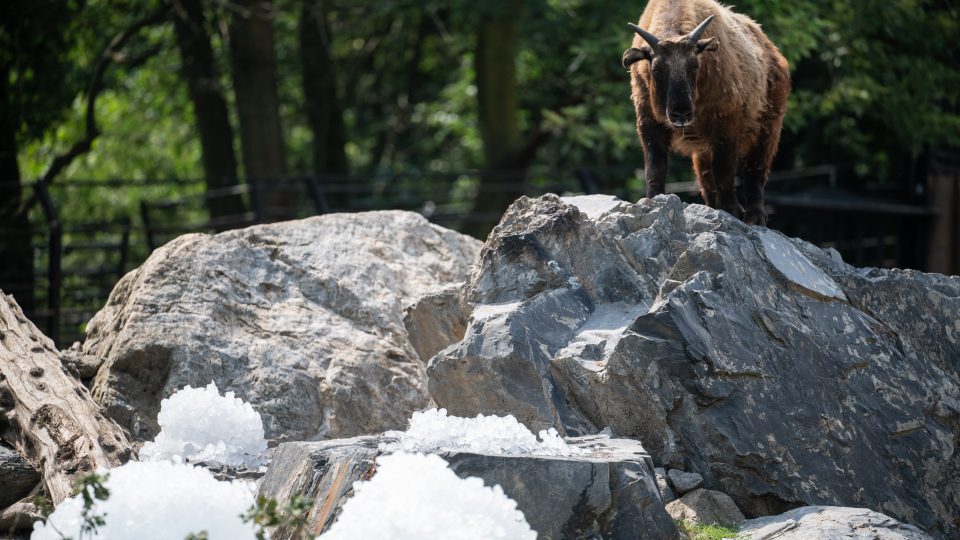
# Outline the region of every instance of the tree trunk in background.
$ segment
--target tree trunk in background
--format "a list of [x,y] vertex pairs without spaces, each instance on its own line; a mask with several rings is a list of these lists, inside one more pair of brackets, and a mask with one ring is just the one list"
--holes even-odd
[[264,218],[271,221],[291,218],[295,216],[300,190],[297,184],[276,182],[286,176],[285,151],[279,108],[273,22],[276,7],[269,0],[234,0],[229,32],[234,84],[239,119],[244,168],[249,181],[261,187],[254,186],[260,197]]
[[[202,148],[203,162],[207,191],[238,185],[237,162],[233,142],[233,132],[229,120],[226,102],[222,92],[207,29],[201,0],[173,0],[173,17],[178,47],[182,58],[183,72],[187,80]],[[207,205],[213,219],[240,214],[245,210],[241,196],[207,198]]]
[[33,317],[35,309],[33,256],[32,241],[27,211],[20,209],[23,199],[23,193],[17,160],[16,131],[17,127],[10,101],[9,74],[9,66],[1,66],[0,71],[0,287],[5,293],[13,295],[25,311]]
[[472,211],[473,219],[463,227],[466,232],[482,238],[486,235],[509,204],[523,193],[526,163],[522,156],[524,147],[518,122],[518,101],[516,79],[516,59],[518,42],[517,21],[520,2],[515,0],[510,2],[495,14],[485,14],[479,25],[475,61],[479,122],[485,157],[485,167],[481,175],[479,192]]
[[[341,105],[337,95],[336,75],[331,49],[331,39],[324,0],[304,0],[299,26],[301,66],[306,115],[313,134],[313,162],[315,175],[321,176],[321,187],[330,185],[322,177],[326,176],[345,187],[348,163],[345,151],[346,136]],[[350,193],[343,191],[327,191],[325,199],[332,209],[345,209],[349,207]]]

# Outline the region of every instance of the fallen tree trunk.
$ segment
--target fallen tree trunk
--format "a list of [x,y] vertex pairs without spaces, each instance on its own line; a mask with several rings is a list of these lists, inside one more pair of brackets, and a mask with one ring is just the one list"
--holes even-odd
[[118,425],[104,415],[88,390],[66,372],[51,340],[42,334],[25,316],[12,297],[0,292],[0,437],[9,442],[41,472],[47,492],[55,505],[71,495],[75,476],[99,468],[120,465],[130,457],[132,448],[127,436]]

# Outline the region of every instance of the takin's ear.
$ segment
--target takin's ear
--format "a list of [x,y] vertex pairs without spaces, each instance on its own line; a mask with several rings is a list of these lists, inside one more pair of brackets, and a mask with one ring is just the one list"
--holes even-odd
[[715,36],[709,38],[703,39],[697,41],[697,54],[708,51],[716,51],[719,45],[717,37]]
[[630,66],[635,63],[642,60],[651,60],[653,55],[652,50],[648,47],[645,46],[640,48],[631,48],[626,50],[623,54],[622,61],[622,65],[625,69],[629,69]]

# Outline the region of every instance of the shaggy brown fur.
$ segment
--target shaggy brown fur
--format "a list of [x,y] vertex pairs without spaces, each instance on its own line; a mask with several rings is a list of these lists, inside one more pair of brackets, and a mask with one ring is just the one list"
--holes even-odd
[[[652,54],[646,41],[638,35],[634,37],[633,47],[624,53],[624,65],[629,67],[639,136],[645,153],[648,197],[663,193],[668,149],[691,157],[704,200],[708,205],[725,210],[752,223],[765,224],[766,218],[763,203],[763,191],[778,144],[790,86],[789,66],[777,48],[764,34],[756,22],[712,0],[650,0],[639,21],[639,26],[660,40],[658,54]],[[657,79],[652,72],[652,64],[659,61],[661,65],[699,64],[688,71],[692,90],[693,124],[679,128],[669,121],[663,79]],[[701,36],[701,43],[715,37],[714,45],[698,53],[696,45],[687,40],[687,35],[710,15],[715,17]],[[733,190],[738,159],[741,165],[744,211]]]

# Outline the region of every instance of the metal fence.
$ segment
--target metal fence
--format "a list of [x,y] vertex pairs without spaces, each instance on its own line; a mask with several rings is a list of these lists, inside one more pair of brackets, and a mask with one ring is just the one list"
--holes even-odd
[[[86,321],[103,305],[115,283],[129,270],[143,262],[150,252],[176,236],[190,232],[213,232],[273,221],[277,216],[302,217],[332,212],[389,209],[413,210],[441,225],[460,230],[478,222],[495,222],[499,216],[472,212],[479,176],[477,172],[421,174],[417,173],[363,176],[295,177],[248,182],[237,186],[206,191],[201,180],[135,181],[64,181],[50,187],[34,184],[37,208],[32,212],[36,306],[29,316],[61,347],[81,338]],[[845,191],[838,179],[842,172],[832,165],[773,174],[766,193],[771,227],[820,245],[837,249],[853,265],[925,269],[927,244],[924,239],[936,212],[929,206],[898,202],[896,195],[880,190]],[[639,171],[582,168],[573,171],[529,173],[521,185],[511,182],[497,186],[505,192],[534,196],[546,193],[611,193],[627,200],[637,200],[643,187]],[[110,195],[127,205],[124,210],[78,222],[62,222],[60,210],[78,199],[108,200]],[[668,190],[689,202],[700,202],[694,182],[668,184]],[[237,212],[211,218],[207,209],[220,201],[230,201]],[[268,195],[285,191],[282,209]],[[108,190],[106,194],[90,197],[92,190]]]

